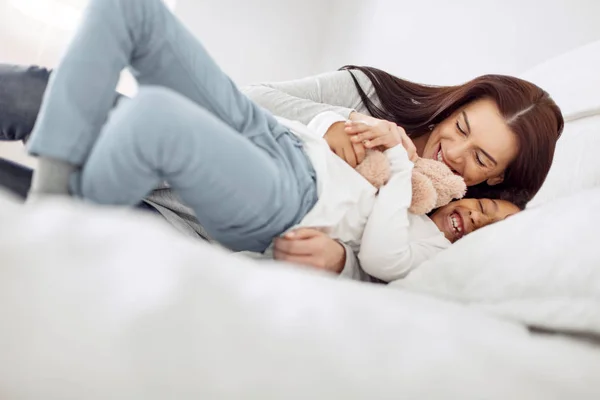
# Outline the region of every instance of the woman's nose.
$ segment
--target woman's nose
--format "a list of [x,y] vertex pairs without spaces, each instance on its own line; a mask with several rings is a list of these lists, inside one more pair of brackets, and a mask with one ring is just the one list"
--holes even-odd
[[455,143],[448,144],[445,149],[444,154],[446,160],[452,167],[456,169],[463,164],[465,159],[465,155],[468,150],[468,144],[465,142],[453,142]]

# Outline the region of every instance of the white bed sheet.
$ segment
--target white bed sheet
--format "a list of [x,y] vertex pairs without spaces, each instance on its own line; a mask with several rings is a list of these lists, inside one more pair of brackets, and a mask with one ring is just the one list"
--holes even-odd
[[0,394],[2,398],[36,399],[219,399],[223,398],[270,399],[449,399],[600,399],[600,350],[565,338],[531,335],[521,326],[486,316],[474,310],[438,300],[369,284],[345,281],[272,262],[257,263],[184,238],[149,217],[60,203],[43,204],[26,210],[0,197],[0,252],[3,261],[0,270]]

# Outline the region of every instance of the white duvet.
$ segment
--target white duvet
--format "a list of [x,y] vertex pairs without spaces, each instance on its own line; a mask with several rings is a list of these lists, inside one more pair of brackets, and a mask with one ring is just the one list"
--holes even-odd
[[600,399],[600,352],[597,348],[563,338],[532,335],[520,326],[485,316],[468,308],[380,286],[340,280],[275,263],[259,263],[231,255],[207,245],[182,238],[158,221],[122,212],[55,203],[24,209],[0,197],[0,319],[0,398],[7,399],[261,399]]

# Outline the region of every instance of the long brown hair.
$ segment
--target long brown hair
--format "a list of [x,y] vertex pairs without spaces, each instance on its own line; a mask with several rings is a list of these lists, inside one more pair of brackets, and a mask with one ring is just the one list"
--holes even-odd
[[[542,185],[548,173],[553,159],[556,143],[563,130],[564,122],[560,109],[545,91],[531,83],[514,77],[499,75],[484,75],[461,85],[451,86],[428,86],[401,79],[375,68],[349,65],[342,68],[351,74],[362,101],[369,112],[373,117],[394,122],[405,129],[408,135],[413,138],[426,134],[431,126],[441,122],[470,101],[488,97],[494,100],[511,131],[517,136],[519,147],[518,155],[505,171],[504,182],[495,186],[489,186],[485,182],[468,188],[467,197],[484,197],[505,199],[523,207],[535,195]],[[367,95],[352,70],[359,70],[369,78],[375,89],[380,105],[375,104]]]

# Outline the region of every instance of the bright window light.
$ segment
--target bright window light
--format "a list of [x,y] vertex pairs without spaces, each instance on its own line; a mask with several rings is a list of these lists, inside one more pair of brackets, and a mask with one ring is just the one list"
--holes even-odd
[[174,10],[176,5],[177,0],[163,0],[167,6],[170,10]]
[[87,1],[84,0],[9,0],[9,4],[28,17],[54,28],[66,30],[74,30],[79,21],[82,9]]
[[[45,24],[53,28],[65,30],[74,30],[78,24],[82,10],[87,2],[87,0],[9,0],[9,4],[25,15],[37,21]],[[173,11],[177,0],[163,0],[168,7]]]

